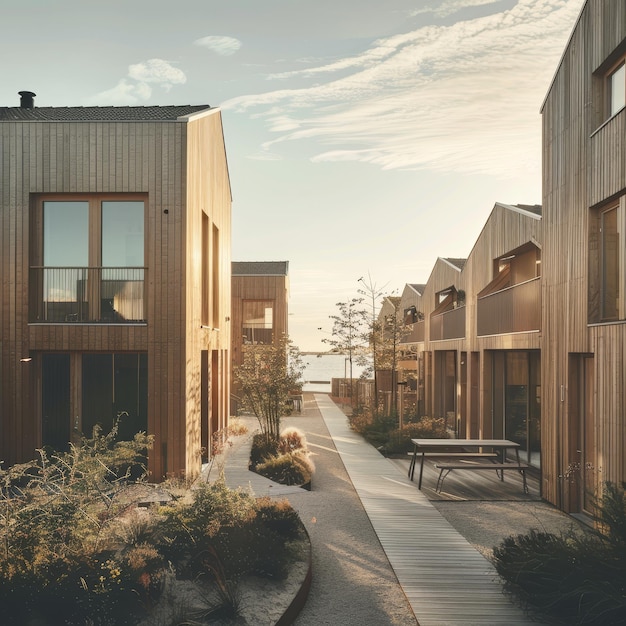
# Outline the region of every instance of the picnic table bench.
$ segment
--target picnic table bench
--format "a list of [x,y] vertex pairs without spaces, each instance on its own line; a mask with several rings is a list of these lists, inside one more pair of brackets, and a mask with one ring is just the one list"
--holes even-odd
[[[438,487],[448,473],[454,469],[466,469],[470,467],[478,467],[482,469],[501,469],[500,478],[504,481],[504,470],[510,468],[522,469],[519,457],[519,444],[510,440],[496,439],[411,439],[414,446],[408,472],[409,478],[413,481],[418,454],[420,458],[420,468],[418,486],[421,490],[422,482],[424,461],[426,456],[431,457],[461,459],[470,460],[482,458],[490,459],[490,463],[442,463],[435,465],[440,471]],[[505,463],[508,448],[515,451],[516,462]],[[523,477],[526,483],[525,467]],[[503,469],[501,465],[507,465]],[[499,459],[500,463],[495,463]],[[445,474],[442,479],[444,470]]]
[[523,490],[526,495],[528,493],[528,489],[526,477],[526,471],[531,466],[517,462],[511,462],[507,463],[441,463],[435,464],[435,468],[440,470],[435,492],[440,493],[445,477],[453,470],[479,471],[482,470],[495,470],[500,473],[501,480],[504,480],[504,471],[509,470],[516,470],[522,475],[523,483]]

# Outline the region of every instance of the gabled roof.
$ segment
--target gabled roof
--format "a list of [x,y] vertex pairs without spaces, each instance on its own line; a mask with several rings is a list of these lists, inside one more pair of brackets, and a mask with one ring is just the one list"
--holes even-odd
[[259,261],[255,262],[232,262],[232,276],[253,276],[257,275],[270,276],[288,276],[288,261]]
[[534,214],[540,216],[542,215],[542,205],[536,205],[516,204],[515,207]]
[[14,107],[0,107],[0,121],[66,121],[71,122],[82,121],[175,121],[185,116],[211,109],[210,105],[201,105],[146,106],[127,106],[117,107],[113,106],[97,107],[36,107],[32,108]]
[[419,294],[420,296],[423,295],[426,285],[424,284],[418,284],[408,283],[409,287]]
[[461,271],[464,267],[467,260],[468,259],[461,258],[444,258],[442,259],[455,267]]

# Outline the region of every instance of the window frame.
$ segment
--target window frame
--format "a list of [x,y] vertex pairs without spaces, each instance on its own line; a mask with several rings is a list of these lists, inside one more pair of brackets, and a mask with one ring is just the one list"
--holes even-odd
[[[622,112],[626,106],[626,56],[623,56],[609,68],[605,75],[606,105],[607,120]],[[614,87],[613,82],[613,78],[621,69],[624,73],[621,88],[623,103],[620,107],[614,110],[613,107],[613,91]]]
[[[88,204],[88,229],[87,233],[88,265],[85,271],[91,275],[95,270],[99,277],[98,281],[89,280],[90,287],[86,296],[93,306],[86,319],[78,320],[84,323],[96,321],[113,321],[102,319],[101,300],[102,270],[115,266],[102,267],[103,245],[102,237],[103,233],[103,204],[107,202],[143,202],[143,265],[130,267],[144,272],[143,285],[143,315],[145,319],[145,308],[147,300],[147,281],[145,276],[147,255],[148,229],[148,195],[144,193],[47,193],[45,194],[33,194],[31,202],[31,220],[29,261],[32,270],[45,270],[46,266],[44,260],[45,231],[44,224],[44,207],[47,202],[83,202]],[[32,289],[38,289],[40,285],[31,285],[31,298],[39,298]],[[146,321],[133,318],[125,321],[134,323]],[[36,321],[40,318],[33,320],[33,309],[31,308],[31,321]],[[36,307],[35,302],[31,302],[29,306]],[[71,319],[64,321],[74,321],[73,315]],[[114,267],[124,267],[122,264]]]
[[[241,320],[242,344],[245,348],[247,346],[264,345],[273,345],[275,340],[275,313],[276,305],[275,301],[268,299],[261,299],[248,298],[242,300],[242,315]],[[257,305],[263,305],[264,316],[268,308],[271,312],[271,323],[268,327],[265,321],[260,325],[252,325],[248,323],[249,315],[245,314],[247,305],[251,305],[253,309]],[[251,341],[246,331],[247,328],[265,331],[270,331],[271,337],[271,341],[255,341],[253,336]]]
[[[602,324],[619,323],[626,320],[626,249],[624,249],[624,238],[626,234],[626,194],[608,203],[594,208],[591,215],[589,237],[589,268],[588,285],[589,289],[588,304],[588,324]],[[615,247],[618,255],[617,259],[607,253],[605,235],[603,231],[603,220],[612,211],[616,211],[616,232],[618,239]],[[614,309],[607,311],[605,305],[608,279],[607,272],[613,266],[612,275],[617,271],[616,288],[616,303]],[[597,289],[592,289],[593,285],[597,285]]]

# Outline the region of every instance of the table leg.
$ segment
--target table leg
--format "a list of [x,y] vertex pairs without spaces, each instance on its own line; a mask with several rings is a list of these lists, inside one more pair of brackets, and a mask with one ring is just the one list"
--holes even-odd
[[421,489],[422,483],[423,472],[424,462],[425,453],[426,452],[422,451],[420,463],[420,469],[418,485],[418,489]]
[[417,451],[417,447],[415,446],[414,445],[414,450],[411,459],[408,472],[408,477],[409,477],[412,482],[414,478],[414,472],[415,468]]

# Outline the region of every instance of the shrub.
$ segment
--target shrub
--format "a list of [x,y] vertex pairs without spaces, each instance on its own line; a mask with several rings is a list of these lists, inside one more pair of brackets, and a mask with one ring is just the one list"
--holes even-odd
[[252,470],[255,471],[258,464],[266,461],[278,454],[278,441],[268,441],[265,435],[261,433],[258,433],[253,436],[250,458],[250,465]]
[[351,428],[360,434],[371,444],[386,454],[402,454],[412,450],[411,438],[449,438],[445,426],[445,420],[441,418],[421,417],[418,421],[404,425],[402,429],[397,428],[398,421],[396,417],[390,416],[369,416],[359,415],[350,418]]
[[292,454],[283,454],[272,457],[266,461],[257,465],[256,472],[276,482],[286,485],[303,485],[309,483],[312,477],[312,466],[306,454],[298,453]]
[[290,427],[283,430],[280,435],[278,446],[278,451],[283,454],[307,449],[307,443],[305,434],[300,430],[294,427]]
[[405,425],[402,429],[394,429],[388,433],[388,438],[381,450],[386,454],[402,454],[413,451],[412,438],[448,438],[448,434],[445,426],[445,420],[442,418],[423,417],[417,422]]
[[525,606],[537,609],[566,624],[626,624],[626,556],[622,533],[626,522],[626,509],[624,505],[624,492],[613,485],[606,485],[602,500],[599,506],[599,518],[604,534],[578,533],[572,532],[558,536],[533,530],[527,534],[505,539],[494,551],[494,563],[499,574],[505,579],[508,590],[515,594]]

